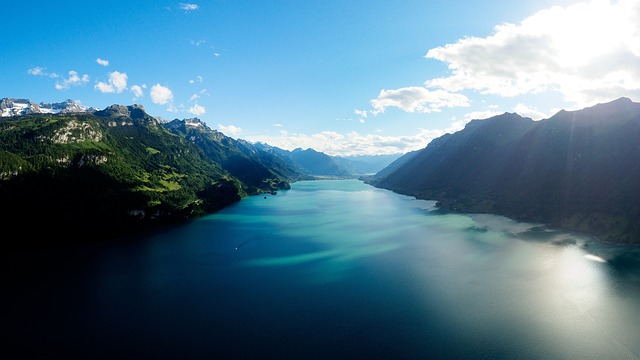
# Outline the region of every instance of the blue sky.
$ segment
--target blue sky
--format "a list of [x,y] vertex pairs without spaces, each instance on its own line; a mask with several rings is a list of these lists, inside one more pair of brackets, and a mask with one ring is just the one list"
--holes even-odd
[[0,97],[27,98],[35,102],[58,102],[70,99],[101,109],[113,104],[142,104],[150,115],[169,120],[196,117],[231,137],[264,142],[286,149],[311,148],[334,155],[403,153],[425,147],[433,138],[459,130],[471,119],[481,119],[511,111],[537,120],[551,116],[560,109],[577,109],[625,96],[640,101],[640,1],[552,1],[386,1],[302,0],[260,1],[226,0],[182,2],[128,1],[11,2],[3,5]]

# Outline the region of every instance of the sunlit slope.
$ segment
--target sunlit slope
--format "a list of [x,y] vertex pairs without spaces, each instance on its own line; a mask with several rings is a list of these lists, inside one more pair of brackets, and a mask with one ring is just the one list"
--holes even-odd
[[624,97],[611,102],[576,111],[561,111],[551,118],[537,122],[509,113],[483,120],[471,121],[463,130],[437,139],[392,172],[384,171],[368,180],[372,184],[401,193],[439,201],[441,207],[452,210],[501,214],[527,221],[541,222],[568,229],[592,233],[603,240],[628,243],[640,243],[640,105]]

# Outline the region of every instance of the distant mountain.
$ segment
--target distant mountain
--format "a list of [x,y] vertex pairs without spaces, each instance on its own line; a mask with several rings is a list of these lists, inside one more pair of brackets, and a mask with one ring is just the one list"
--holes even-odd
[[310,148],[305,150],[298,148],[291,151],[290,156],[293,161],[301,165],[305,172],[312,175],[320,176],[343,177],[349,177],[353,175],[348,171],[337,164],[332,157],[324,153],[316,151]]
[[[399,168],[415,156],[419,151],[415,150],[417,151],[412,151],[398,157],[390,163],[381,169],[375,172],[375,177],[383,177],[393,172]],[[366,176],[362,178],[367,178]]]
[[484,120],[473,120],[461,131],[435,139],[425,148],[391,169],[386,169],[367,179],[370,184],[420,198],[436,200],[441,208],[469,212],[494,213],[525,221],[545,223],[555,227],[590,233],[605,241],[625,243],[640,243],[640,116],[640,105],[624,97],[614,101],[577,111],[561,111],[549,119],[537,121],[507,113]]
[[398,158],[403,154],[385,155],[368,155],[346,156],[331,156],[313,149],[307,149],[297,148],[292,151],[286,150],[266,144],[256,142],[255,147],[269,153],[275,154],[289,162],[292,167],[296,168],[301,172],[311,177],[327,177],[344,178],[348,177],[353,178],[363,175],[371,175],[383,169]]
[[294,172],[299,174],[303,174],[306,180],[310,180],[314,178],[306,172],[302,165],[293,160],[291,156],[291,152],[268,144],[258,142],[258,143],[251,144],[254,148],[263,153],[272,155],[274,157],[279,159],[289,168]]
[[84,106],[77,102],[72,100],[66,100],[65,102],[53,103],[42,103],[37,104],[27,99],[2,98],[0,101],[0,117],[21,116],[31,114],[46,114],[69,113],[92,112],[99,110],[96,108]]
[[366,155],[344,156],[332,156],[335,163],[345,169],[350,173],[354,175],[361,175],[374,174],[380,171],[402,156],[402,154],[394,154],[390,155]]
[[338,164],[332,157],[324,153],[309,149],[304,150],[300,148],[295,149],[291,151],[286,150],[265,144],[259,143],[253,145],[262,151],[280,156],[282,158],[287,159],[287,162],[293,167],[299,169],[299,171],[313,178],[322,177],[340,178],[353,177],[352,173]]
[[90,112],[31,113],[27,115],[0,118],[0,217],[5,225],[11,224],[14,237],[3,237],[2,246],[6,248],[18,245],[35,246],[67,240],[84,241],[103,239],[186,220],[220,209],[250,194],[267,193],[289,188],[289,183],[302,175],[278,158],[254,148],[247,142],[235,140],[209,128],[197,119],[175,120],[163,123],[148,115],[142,106],[112,105],[102,110]]

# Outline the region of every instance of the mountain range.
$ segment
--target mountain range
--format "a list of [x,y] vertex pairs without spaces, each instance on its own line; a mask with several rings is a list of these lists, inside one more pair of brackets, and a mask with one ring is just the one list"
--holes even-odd
[[[266,151],[279,155],[292,161],[291,166],[298,167],[297,171],[322,177],[351,177],[355,175],[372,174],[382,169],[398,158],[401,154],[383,155],[332,156],[310,149],[297,149],[290,151],[282,149],[266,144],[257,143],[253,145]],[[64,102],[52,103],[36,103],[28,99],[2,98],[0,102],[0,117],[9,117],[38,114],[94,113],[101,110],[94,107],[85,106],[74,100],[68,99]],[[159,123],[166,123],[166,120],[158,119]],[[188,121],[193,119],[184,119]]]
[[149,116],[141,105],[113,105],[101,110],[83,106],[73,101],[49,104],[36,104],[26,99],[1,99],[0,136],[0,215],[7,224],[26,224],[25,219],[36,219],[38,226],[21,225],[19,233],[32,242],[47,242],[50,233],[63,233],[71,242],[112,237],[188,220],[220,209],[251,194],[274,194],[289,187],[291,182],[307,179],[359,177],[371,185],[424,199],[436,200],[440,208],[453,211],[499,214],[523,221],[544,223],[554,227],[592,234],[605,242],[640,244],[640,104],[624,98],[576,111],[561,111],[547,119],[537,121],[512,113],[469,122],[463,130],[434,139],[426,148],[402,155],[369,157],[335,157],[310,149],[284,150],[271,145],[234,139],[210,128],[197,118],[166,121]]
[[27,239],[48,239],[48,234],[61,233],[72,242],[90,239],[108,238],[188,220],[220,209],[249,195],[274,194],[279,190],[288,189],[291,182],[308,179],[354,177],[358,175],[337,164],[333,157],[311,149],[288,151],[264,144],[254,144],[241,139],[234,139],[210,128],[197,118],[163,121],[148,115],[141,105],[112,105],[102,110],[83,106],[71,100],[62,103],[36,104],[30,100],[5,98],[1,100],[0,137],[0,215],[6,224],[23,224],[25,219],[36,218],[38,226],[23,226],[20,233]]
[[407,154],[373,176],[363,178],[368,184],[424,199],[436,200],[439,208],[456,211],[499,214],[523,221],[544,223],[554,227],[592,234],[603,241],[619,243],[640,243],[640,105],[627,98],[621,98],[614,101],[575,111],[561,111],[547,119],[536,121],[509,112],[488,119],[471,121],[461,131],[435,139],[424,149]]
[[42,102],[38,104],[27,99],[4,98],[0,100],[0,117],[5,117],[26,115],[33,114],[47,114],[70,113],[93,112],[98,110],[97,108],[89,107],[81,105],[79,102],[69,99],[63,102],[55,103],[46,103]]

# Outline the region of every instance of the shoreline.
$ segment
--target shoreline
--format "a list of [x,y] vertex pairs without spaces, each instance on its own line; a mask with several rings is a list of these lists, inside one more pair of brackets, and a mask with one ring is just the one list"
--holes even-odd
[[[418,200],[435,201],[437,209],[454,213],[467,214],[486,214],[490,215],[503,216],[518,222],[531,223],[533,220],[519,218],[509,214],[502,214],[490,212],[474,212],[457,209],[452,209],[439,205],[441,201],[436,199],[432,199],[413,194],[406,194],[387,188],[379,187],[365,179],[360,179],[365,183],[373,187],[388,190],[400,195],[411,196]],[[605,245],[624,246],[631,246],[636,247],[640,246],[640,239],[636,242],[621,242],[605,240],[601,239],[597,234],[581,231],[574,229],[557,226],[544,222],[536,222],[551,229],[589,237],[597,242]]]

